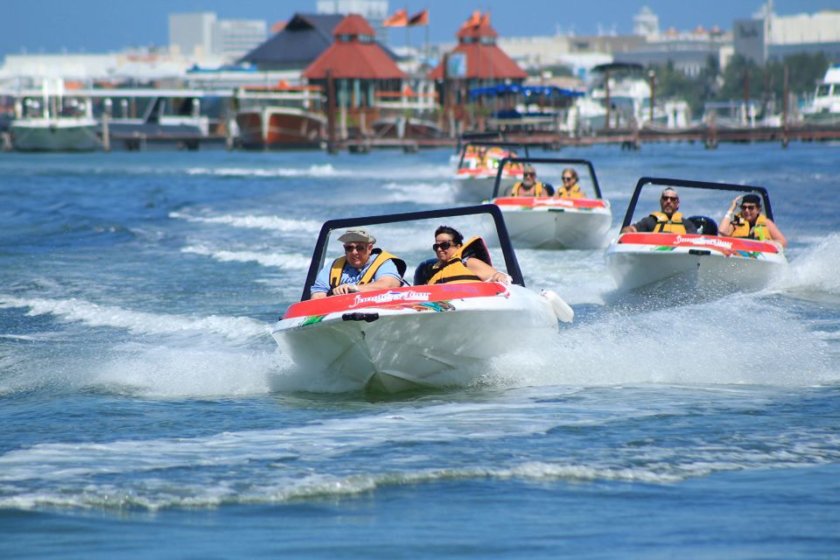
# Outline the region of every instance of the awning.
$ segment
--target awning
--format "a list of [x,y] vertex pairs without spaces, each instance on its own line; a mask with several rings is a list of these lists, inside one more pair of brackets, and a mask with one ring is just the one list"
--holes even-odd
[[495,86],[471,88],[468,93],[470,99],[474,100],[480,97],[492,97],[509,94],[521,95],[527,97],[579,97],[584,95],[585,92],[552,86],[526,86],[515,84],[500,84]]

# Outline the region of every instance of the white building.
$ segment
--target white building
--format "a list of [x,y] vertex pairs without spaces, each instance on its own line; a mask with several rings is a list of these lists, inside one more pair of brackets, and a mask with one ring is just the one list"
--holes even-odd
[[840,59],[840,10],[825,11],[812,14],[798,14],[786,16],[780,16],[774,13],[772,1],[768,1],[751,19],[737,20],[733,26],[735,38],[735,52],[760,64],[764,64],[769,59],[779,59],[793,53],[825,53],[829,58]]
[[262,20],[219,20],[215,13],[207,12],[191,13],[169,14],[169,31],[170,49],[188,58],[204,60],[208,57],[218,57],[227,62],[231,62],[239,58],[264,41],[268,32],[267,23]]

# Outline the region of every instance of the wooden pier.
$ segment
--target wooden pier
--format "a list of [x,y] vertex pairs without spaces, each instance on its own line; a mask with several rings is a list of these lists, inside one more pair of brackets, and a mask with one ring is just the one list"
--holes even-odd
[[[500,140],[551,150],[559,150],[569,147],[586,147],[598,145],[617,145],[626,150],[637,150],[647,143],[697,143],[708,149],[715,149],[722,143],[744,143],[777,142],[784,148],[794,141],[807,142],[840,141],[840,126],[824,126],[805,124],[792,124],[785,127],[754,127],[732,128],[697,127],[685,129],[619,129],[603,130],[593,134],[577,135],[546,131],[498,131]],[[457,138],[430,138],[380,139],[359,137],[336,141],[332,146],[331,152],[346,150],[352,153],[368,153],[375,149],[401,149],[406,152],[413,152],[422,149],[446,147],[454,148],[457,144]]]

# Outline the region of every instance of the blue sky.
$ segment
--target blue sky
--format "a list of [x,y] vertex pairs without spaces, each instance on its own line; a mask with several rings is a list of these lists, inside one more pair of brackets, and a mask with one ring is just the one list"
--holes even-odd
[[[115,51],[129,46],[168,45],[168,13],[206,11],[214,12],[221,18],[263,19],[270,23],[287,19],[296,12],[315,12],[315,0],[1,0],[0,8],[3,15],[0,36],[0,56],[24,51],[29,53],[82,52],[91,53]],[[475,8],[491,12],[493,25],[502,36],[551,35],[558,29],[579,34],[596,34],[599,29],[627,33],[632,30],[632,17],[646,4],[660,17],[660,28],[692,29],[698,25],[731,29],[733,19],[748,17],[761,6],[763,0],[706,0],[699,2],[680,0],[587,0],[574,2],[567,0],[389,0],[390,11],[404,7],[413,12],[426,8],[430,10],[430,40],[436,42],[452,40],[459,26]],[[840,0],[774,0],[775,12],[781,15],[840,8]],[[390,31],[394,44],[403,44],[407,38],[404,28]],[[409,40],[414,44],[422,43],[424,30],[415,28],[410,31]]]

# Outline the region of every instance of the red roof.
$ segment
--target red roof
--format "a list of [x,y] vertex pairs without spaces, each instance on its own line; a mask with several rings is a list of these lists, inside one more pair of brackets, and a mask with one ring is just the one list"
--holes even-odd
[[[490,24],[489,13],[482,15],[476,10],[469,19],[463,24],[458,33],[459,44],[451,53],[465,53],[467,61],[466,79],[500,80],[513,79],[527,79],[527,73],[514,61],[495,44],[495,38],[499,36]],[[443,79],[443,60],[439,65],[429,73],[429,78],[437,80]]]
[[366,20],[365,18],[357,14],[351,14],[346,17],[337,25],[333,31],[333,36],[337,37],[340,35],[362,35],[371,37],[375,35],[375,32]]
[[346,17],[334,29],[335,42],[306,68],[302,75],[308,79],[325,79],[328,69],[334,79],[356,79],[377,80],[400,79],[407,77],[386,53],[373,39],[374,31],[363,17],[355,14]]

